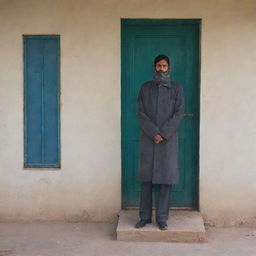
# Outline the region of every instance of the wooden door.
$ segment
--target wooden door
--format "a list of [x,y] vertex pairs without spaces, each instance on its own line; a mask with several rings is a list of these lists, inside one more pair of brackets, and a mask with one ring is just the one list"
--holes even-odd
[[[171,193],[170,203],[170,207],[185,207],[196,209],[198,208],[199,147],[199,56],[199,42],[200,20],[146,20],[122,19],[122,28],[121,47],[122,59],[121,63],[122,67],[122,86],[121,90],[122,104],[122,199],[122,208],[138,206],[140,199],[140,184],[136,179],[138,168],[139,144],[139,136],[140,126],[138,118],[136,114],[136,100],[141,84],[146,81],[152,80],[153,70],[153,61],[156,56],[160,54],[166,54],[170,58],[172,69],[171,75],[173,80],[180,83],[184,87],[185,101],[185,115],[179,127],[179,151],[180,183],[173,185]],[[153,193],[153,200],[157,196],[155,187]]]

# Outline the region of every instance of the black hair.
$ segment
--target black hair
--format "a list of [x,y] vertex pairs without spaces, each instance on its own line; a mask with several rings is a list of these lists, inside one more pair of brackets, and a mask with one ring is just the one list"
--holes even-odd
[[162,54],[158,55],[154,60],[154,66],[156,66],[156,63],[162,60],[165,60],[168,64],[169,67],[170,63],[169,59],[166,55]]

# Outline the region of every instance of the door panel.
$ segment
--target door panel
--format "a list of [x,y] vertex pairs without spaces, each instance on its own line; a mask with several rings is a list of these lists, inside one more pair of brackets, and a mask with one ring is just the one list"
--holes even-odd
[[[163,53],[170,57],[172,70],[171,73],[172,80],[180,83],[184,87],[185,101],[185,113],[190,115],[185,115],[179,127],[179,151],[180,183],[173,185],[171,193],[170,207],[190,207],[196,209],[198,206],[198,195],[199,129],[199,30],[200,20],[130,20],[122,19],[122,74],[122,135],[122,200],[123,208],[133,206],[138,206],[140,199],[140,184],[136,179],[138,170],[139,140],[140,125],[136,112],[136,101],[139,90],[142,83],[152,79],[153,71],[153,61],[156,56]],[[157,194],[156,186],[153,190],[154,205]]]

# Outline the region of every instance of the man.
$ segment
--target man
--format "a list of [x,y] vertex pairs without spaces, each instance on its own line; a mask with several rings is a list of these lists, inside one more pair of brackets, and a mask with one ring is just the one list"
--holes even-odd
[[139,212],[140,221],[134,227],[139,228],[143,227],[148,223],[152,223],[152,185],[156,183],[159,190],[159,194],[156,206],[156,222],[160,230],[165,230],[168,228],[167,223],[169,212],[169,197],[172,184],[179,184],[178,154],[178,130],[179,124],[184,114],[184,100],[183,89],[181,85],[170,80],[170,62],[167,56],[161,54],[154,59],[154,79],[145,83],[141,86],[137,100],[137,112],[141,126],[140,143],[139,168],[138,179],[141,183],[140,209]]

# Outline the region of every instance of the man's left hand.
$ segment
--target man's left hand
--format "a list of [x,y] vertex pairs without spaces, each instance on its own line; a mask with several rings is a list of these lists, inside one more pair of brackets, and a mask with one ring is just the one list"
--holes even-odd
[[164,138],[159,134],[158,134],[154,137],[154,141],[157,145],[158,144],[164,140]]

